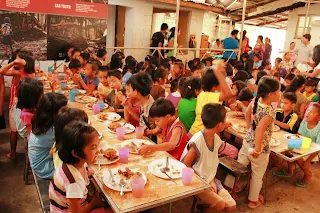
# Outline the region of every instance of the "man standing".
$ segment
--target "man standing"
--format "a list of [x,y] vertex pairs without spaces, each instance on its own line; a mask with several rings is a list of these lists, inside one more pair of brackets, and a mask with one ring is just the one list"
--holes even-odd
[[272,50],[271,40],[267,37],[265,39],[265,50],[263,54],[263,61],[266,62],[270,62],[270,61]]
[[[168,29],[168,25],[165,23],[164,22],[161,26],[161,31],[159,32],[154,33],[151,40],[150,45],[150,47],[163,47],[164,45],[164,43],[165,35]],[[154,56],[160,57],[160,55],[158,51],[157,50],[154,54]],[[161,54],[164,58],[164,50],[161,50]],[[151,49],[151,55],[154,51],[154,49]]]
[[[235,50],[239,48],[239,42],[237,38],[239,31],[235,29],[231,32],[231,36],[225,39],[223,43],[224,48],[227,49],[233,49]],[[236,52],[230,51],[225,51],[223,55],[223,58],[227,61],[229,58],[229,62],[233,65],[235,64],[237,60],[237,56]]]
[[[298,49],[295,50],[295,53],[296,51],[298,55],[296,60],[295,65],[297,65],[305,62],[310,61],[312,60],[313,50],[313,46],[310,44],[311,36],[310,34],[304,34],[301,40],[301,44]],[[309,68],[311,68],[310,66]]]

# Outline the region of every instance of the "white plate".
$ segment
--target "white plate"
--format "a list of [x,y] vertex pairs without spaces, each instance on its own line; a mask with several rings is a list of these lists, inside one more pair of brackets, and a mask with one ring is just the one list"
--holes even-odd
[[245,117],[244,113],[236,111],[231,111],[227,112],[227,115],[233,118],[244,118]]
[[243,126],[236,124],[234,125],[232,125],[232,129],[233,129],[238,132],[245,134],[247,133],[248,129],[247,129]]
[[269,144],[269,146],[274,147],[278,146],[282,143],[280,141],[273,138],[272,138]]
[[288,133],[284,135],[284,138],[288,140],[291,139],[298,139],[299,137],[294,134]]
[[[100,165],[107,165],[112,164],[120,160],[118,150],[117,152],[118,158],[114,160],[110,161],[107,158],[103,157],[103,154],[98,154],[98,156],[94,164],[96,164],[97,166],[99,159],[100,161]],[[106,150],[108,148],[112,148],[108,146],[104,146],[103,150]]]
[[[85,105],[85,109],[86,108],[90,110],[93,110],[93,107],[89,105],[92,103],[89,103]],[[105,103],[104,105],[104,109],[106,109],[110,106],[109,105]],[[96,104],[95,102],[94,104]]]
[[82,96],[76,96],[75,99],[77,102],[82,103],[89,103],[97,101],[97,98],[89,96],[84,96],[80,95]]
[[276,125],[274,125],[272,131],[275,132],[280,131],[280,127]]
[[101,139],[103,136],[101,132],[97,130],[97,131],[99,135],[99,139]]
[[129,140],[125,140],[125,141],[121,143],[121,147],[125,147],[129,148],[130,152],[130,153],[134,154],[138,154],[138,153],[137,149],[136,151],[132,151],[128,146],[133,147],[131,143],[132,142],[138,146],[136,147],[141,147],[143,143],[144,144],[149,145],[154,145],[154,143],[150,141],[142,139],[131,139]]
[[[114,121],[119,121],[121,118],[121,116],[116,113],[112,112],[102,112],[104,113],[100,113],[94,116],[96,120],[101,121],[99,122],[111,121],[116,122]],[[105,120],[99,118],[99,117],[101,114],[105,114],[107,117],[107,119]]]
[[[160,178],[166,179],[170,179],[167,175],[161,172],[160,169],[165,167],[166,163],[166,159],[161,159],[153,161],[148,165],[148,167],[149,171],[154,175]],[[186,167],[183,163],[174,159],[169,159],[169,167],[170,171],[166,173],[173,179],[177,179],[182,177],[182,169]]]
[[[123,122],[118,123],[122,126],[120,127],[124,127],[125,129],[125,134],[129,134],[135,131],[135,127],[131,124],[129,123],[125,123],[125,126]],[[107,129],[106,129],[108,132],[116,134],[116,132],[108,128],[108,126],[113,122],[111,122],[107,124]]]
[[[120,191],[121,189],[120,185],[119,184],[122,177],[122,176],[119,175],[118,170],[119,169],[111,169],[111,172],[116,183],[117,184],[113,185],[111,184],[112,180],[110,177],[110,174],[108,170],[106,169],[104,170],[103,171],[103,181],[106,186],[111,189],[116,191]],[[130,192],[132,191],[131,184],[132,177],[127,180],[126,181],[126,185],[123,190],[125,192]],[[147,181],[147,178],[144,173],[140,172],[141,174],[141,176],[144,180],[146,185]],[[140,170],[129,168],[134,172],[138,172]],[[125,170],[125,168],[121,168],[121,170]]]

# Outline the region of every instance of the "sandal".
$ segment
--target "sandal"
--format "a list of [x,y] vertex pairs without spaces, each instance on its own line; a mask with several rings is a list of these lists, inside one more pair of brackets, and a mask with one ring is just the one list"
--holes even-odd
[[5,157],[11,160],[15,160],[15,157],[12,157],[11,153],[9,153],[5,155]]
[[286,178],[290,177],[291,176],[282,170],[278,170],[280,171],[273,172],[271,173],[275,176]]
[[295,184],[297,187],[305,188],[306,187],[311,183],[309,182],[306,183],[301,181],[296,181]]
[[262,195],[259,195],[259,198],[257,202],[255,202],[249,201],[248,207],[252,209],[254,209],[258,207],[263,204],[264,204],[264,199]]

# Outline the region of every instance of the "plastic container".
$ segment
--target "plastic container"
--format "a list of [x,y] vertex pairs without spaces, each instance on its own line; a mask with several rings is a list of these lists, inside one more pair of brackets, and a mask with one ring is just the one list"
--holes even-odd
[[67,88],[67,84],[65,83],[61,83],[60,86],[61,89],[64,90]]
[[120,160],[119,158],[120,163],[128,163],[129,151],[129,149],[125,147],[123,147],[118,150],[119,152],[119,156]]
[[74,102],[75,100],[76,94],[77,94],[75,90],[71,90],[69,93],[69,101]]
[[183,168],[182,171],[182,180],[183,184],[187,186],[192,184],[192,179],[194,174],[194,170],[192,168],[186,167],[187,168]]
[[288,139],[288,147],[289,151],[291,149],[298,149],[298,151],[301,147],[302,143],[302,139],[298,138],[294,139]]
[[105,106],[105,104],[103,103],[98,103],[96,104],[100,106],[100,109],[101,111],[104,110]]
[[312,142],[312,139],[307,137],[303,137],[302,142],[302,144],[301,149],[306,150],[308,150],[309,149]]
[[100,105],[99,104],[95,104],[94,106],[93,104],[93,110],[94,114],[98,114],[100,111]]
[[125,128],[121,127],[120,127],[116,129],[116,135],[119,140],[123,140],[125,135]]
[[64,74],[59,74],[58,77],[59,80],[66,80],[64,79],[66,75]]
[[131,181],[132,192],[134,197],[139,198],[141,198],[142,197],[144,193],[145,181],[143,178],[139,177],[135,178],[134,177]]
[[143,139],[144,132],[144,128],[142,127],[136,127],[135,130],[136,138],[139,139]]
[[54,68],[52,66],[48,66],[48,72],[54,73],[52,72],[54,72]]

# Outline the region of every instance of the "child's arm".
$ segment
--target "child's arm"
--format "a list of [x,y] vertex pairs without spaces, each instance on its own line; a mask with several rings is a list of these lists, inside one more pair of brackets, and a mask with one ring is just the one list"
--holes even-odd
[[256,158],[261,154],[263,150],[262,149],[262,143],[265,131],[266,131],[267,126],[271,124],[272,122],[272,117],[271,117],[267,115],[263,117],[259,123],[255,131],[255,149],[252,155],[255,159]]
[[220,85],[221,89],[222,92],[221,92],[219,100],[222,101],[223,101],[227,100],[233,96],[231,89],[225,80],[225,79],[224,75],[222,71],[219,70],[221,69],[218,69],[214,71],[214,73]]
[[20,76],[20,72],[16,70],[12,69],[11,68],[16,65],[18,64],[16,63],[18,62],[14,61],[10,63],[6,66],[2,66],[4,67],[0,68],[0,75],[13,76]]
[[276,119],[275,124],[286,130],[290,130],[290,127],[287,123],[281,122],[277,120]]
[[89,203],[85,203],[83,206],[81,203],[81,199],[77,198],[69,198],[69,211],[72,213],[88,213],[95,207],[96,199],[97,198],[93,197],[92,198]]
[[80,76],[79,82],[81,86],[88,94],[89,95],[91,95],[96,88],[97,88],[96,85],[92,84],[93,85],[86,85],[82,78]]
[[154,135],[161,133],[161,127],[160,129],[157,125],[157,127],[153,129],[146,129],[145,132],[145,136]]
[[194,161],[199,157],[194,147],[192,146],[190,146],[190,149],[189,149],[187,154],[184,159],[183,162],[186,166],[191,168]]
[[249,105],[245,114],[245,118],[246,124],[247,129],[249,129],[251,125],[252,119],[252,111],[253,113],[252,104],[253,104],[252,101]]

